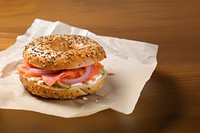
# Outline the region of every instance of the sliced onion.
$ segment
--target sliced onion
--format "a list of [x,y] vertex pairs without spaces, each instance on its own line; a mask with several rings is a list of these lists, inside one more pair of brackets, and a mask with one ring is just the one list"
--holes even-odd
[[86,69],[85,73],[80,77],[78,78],[72,79],[68,79],[64,78],[60,80],[61,83],[70,85],[73,84],[80,83],[87,79],[90,75],[92,71],[93,67],[90,65],[91,66],[87,66]]
[[29,68],[29,71],[34,73],[37,74],[43,75],[48,74],[55,74],[60,72],[60,70],[47,70],[34,68]]

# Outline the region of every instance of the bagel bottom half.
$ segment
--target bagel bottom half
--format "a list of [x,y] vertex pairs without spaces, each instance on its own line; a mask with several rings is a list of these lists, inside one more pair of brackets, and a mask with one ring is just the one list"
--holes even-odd
[[85,84],[77,86],[72,86],[71,88],[67,89],[60,88],[54,87],[50,87],[44,84],[38,84],[37,81],[28,80],[28,77],[21,75],[20,74],[20,79],[22,83],[27,90],[33,94],[44,98],[59,99],[74,99],[77,97],[86,95],[95,93],[96,92],[102,87],[104,83],[106,78],[106,74],[104,74],[100,79],[93,84]]

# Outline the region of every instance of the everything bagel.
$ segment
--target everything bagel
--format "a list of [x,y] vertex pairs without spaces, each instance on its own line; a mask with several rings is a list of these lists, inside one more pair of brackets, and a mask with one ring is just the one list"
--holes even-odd
[[95,63],[96,62],[103,60],[106,56],[104,49],[98,43],[91,39],[87,37],[78,35],[67,35],[61,34],[63,35],[51,35],[38,38],[29,43],[25,48],[24,52],[23,53],[24,60],[33,65],[39,68],[50,70],[72,69],[87,66]]
[[53,35],[45,36],[35,39],[25,46],[23,53],[24,61],[17,66],[19,77],[22,83],[27,90],[33,94],[44,98],[63,99],[72,99],[97,92],[103,85],[107,76],[107,73],[103,65],[99,61],[103,60],[107,56],[102,46],[90,38],[78,35],[66,35]]

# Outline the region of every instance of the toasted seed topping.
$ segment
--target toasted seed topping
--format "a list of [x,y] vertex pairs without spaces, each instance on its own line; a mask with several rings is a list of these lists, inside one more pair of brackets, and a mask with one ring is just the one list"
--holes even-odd
[[[88,62],[92,62],[95,63],[95,62],[103,60],[106,56],[104,49],[98,43],[91,39],[87,37],[78,35],[67,35],[63,34],[61,35],[55,35],[43,36],[34,40],[27,45],[26,44],[25,49],[23,53],[24,59],[30,63],[40,68],[53,70],[54,69],[71,69],[72,66],[81,67],[86,66]],[[60,67],[55,67],[55,66],[59,66]]]

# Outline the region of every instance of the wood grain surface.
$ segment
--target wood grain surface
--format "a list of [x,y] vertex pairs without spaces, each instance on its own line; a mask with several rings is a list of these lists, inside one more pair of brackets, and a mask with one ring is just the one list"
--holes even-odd
[[0,50],[4,50],[14,43],[18,35],[24,34],[35,18],[45,19],[51,21],[61,21],[70,25],[82,28],[87,29],[99,35],[110,36],[153,43],[159,45],[158,58],[158,65],[150,80],[148,81],[143,90],[133,113],[129,115],[125,115],[111,110],[105,110],[90,116],[78,118],[66,119],[28,111],[10,110],[0,109],[0,133],[49,133],[57,132],[80,133],[91,133],[89,132],[102,133],[110,132],[117,133],[162,133],[200,133],[200,52],[200,0],[90,0],[36,0],[27,1],[23,0],[0,0]]

